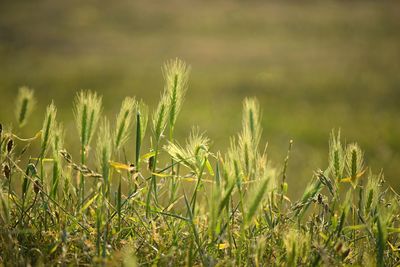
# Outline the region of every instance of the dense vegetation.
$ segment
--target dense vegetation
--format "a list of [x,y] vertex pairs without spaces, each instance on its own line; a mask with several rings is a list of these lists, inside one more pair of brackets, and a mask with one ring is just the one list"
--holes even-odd
[[[261,142],[269,141],[268,152],[277,163],[285,157],[287,141],[291,139],[295,141],[291,155],[292,161],[288,170],[288,182],[306,184],[312,171],[326,164],[327,138],[331,130],[341,128],[343,141],[357,141],[363,149],[368,166],[376,170],[384,168],[386,181],[399,192],[400,180],[396,178],[400,172],[400,57],[400,0],[381,1],[370,0],[358,1],[300,1],[220,0],[207,4],[195,0],[177,1],[136,1],[126,0],[98,5],[91,1],[70,0],[66,1],[39,0],[35,1],[3,1],[0,10],[0,56],[1,60],[0,87],[1,99],[10,103],[15,99],[18,87],[26,85],[33,88],[37,99],[36,114],[44,113],[47,105],[53,100],[59,111],[58,117],[69,135],[75,132],[71,107],[77,89],[95,89],[103,98],[103,114],[113,118],[125,96],[134,95],[152,107],[156,107],[163,84],[159,69],[163,62],[178,55],[197,68],[190,77],[190,92],[182,109],[174,136],[183,141],[192,125],[206,129],[214,151],[223,150],[230,145],[228,136],[233,136],[240,127],[241,114],[240,108],[243,98],[256,96],[263,110],[262,126],[265,131]],[[29,125],[18,130],[20,136],[28,136],[41,125],[42,116],[31,116]],[[0,122],[8,123],[11,105],[1,104],[0,109]],[[78,155],[77,146],[67,135],[68,150],[73,155]],[[289,195],[298,198],[302,195],[292,185],[288,190]]]
[[[143,102],[130,97],[125,99],[115,120],[111,121],[102,114],[102,97],[90,90],[77,93],[73,109],[77,131],[71,135],[79,141],[80,155],[71,155],[62,124],[57,119],[57,110],[53,102],[48,106],[41,130],[29,138],[18,137],[18,131],[28,124],[36,101],[32,89],[21,87],[17,101],[15,129],[1,126],[1,133],[0,262],[5,265],[48,264],[99,264],[132,266],[137,265],[248,265],[252,266],[273,265],[336,265],[353,264],[397,266],[400,262],[400,224],[399,211],[400,197],[391,187],[386,185],[383,172],[375,173],[364,164],[362,151],[356,143],[343,144],[339,132],[332,132],[329,144],[329,161],[322,170],[316,170],[308,185],[291,185],[304,191],[300,200],[291,199],[288,195],[287,171],[292,142],[280,169],[267,158],[267,146],[261,143],[261,109],[256,99],[246,98],[243,104],[242,128],[237,136],[233,137],[226,152],[211,151],[209,138],[197,128],[193,128],[184,145],[174,137],[175,126],[186,93],[190,68],[181,60],[170,60],[163,66],[165,88],[157,107],[152,114]],[[41,143],[38,151],[29,147],[35,143]],[[134,147],[127,145],[128,138],[134,140]]]

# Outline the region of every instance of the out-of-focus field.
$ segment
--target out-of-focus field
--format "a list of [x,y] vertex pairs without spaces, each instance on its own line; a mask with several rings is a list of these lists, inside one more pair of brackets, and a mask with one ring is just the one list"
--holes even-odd
[[[289,140],[294,139],[294,147],[289,167],[289,185],[296,181],[302,189],[314,169],[326,167],[329,134],[332,128],[341,128],[346,141],[357,141],[365,149],[367,162],[377,172],[382,166],[391,185],[399,189],[400,154],[400,2],[372,1],[318,1],[314,2],[262,1],[233,2],[229,1],[62,1],[12,1],[0,3],[0,121],[10,123],[14,120],[13,102],[19,85],[27,85],[34,88],[39,101],[33,119],[20,135],[32,134],[39,129],[45,107],[53,98],[59,110],[58,116],[67,122],[67,138],[72,142],[76,132],[72,118],[72,101],[77,89],[92,89],[104,94],[104,110],[109,115],[117,111],[123,97],[128,95],[143,99],[154,108],[163,87],[161,64],[169,58],[180,57],[193,66],[189,90],[176,130],[181,141],[193,124],[205,130],[214,142],[214,151],[225,148],[229,143],[229,139],[240,127],[242,98],[254,95],[260,100],[264,114],[264,141],[269,141],[269,157],[278,165],[282,164]],[[298,189],[292,187],[288,190],[296,195]]]

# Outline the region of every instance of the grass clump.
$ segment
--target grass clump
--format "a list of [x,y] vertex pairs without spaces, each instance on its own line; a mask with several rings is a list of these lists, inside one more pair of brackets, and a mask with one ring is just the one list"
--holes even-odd
[[[4,265],[58,265],[179,265],[297,266],[365,265],[394,266],[399,265],[400,197],[385,181],[383,173],[375,173],[367,167],[361,148],[355,143],[347,145],[341,141],[340,132],[331,134],[326,170],[315,170],[300,200],[291,199],[288,193],[287,169],[293,142],[289,143],[288,153],[280,168],[270,162],[265,146],[261,144],[262,134],[260,105],[254,97],[245,99],[243,105],[242,129],[236,137],[231,138],[231,144],[226,152],[212,151],[211,140],[197,128],[192,129],[184,146],[174,138],[174,128],[187,88],[189,68],[180,59],[167,62],[163,69],[166,85],[159,104],[151,116],[152,132],[146,136],[149,109],[144,103],[129,97],[124,100],[114,126],[106,117],[101,116],[101,96],[89,91],[78,92],[74,108],[75,122],[79,133],[80,159],[77,163],[67,149],[73,137],[67,138],[61,123],[56,121],[56,108],[53,103],[48,106],[40,135],[40,151],[29,148],[29,144],[37,142],[39,138],[21,139],[0,124],[1,151],[0,218],[0,263]],[[94,153],[89,153],[92,138],[95,138]],[[127,142],[130,137],[134,140],[134,147]],[[150,139],[150,146],[144,146],[146,138]],[[168,126],[169,138],[163,138]]]

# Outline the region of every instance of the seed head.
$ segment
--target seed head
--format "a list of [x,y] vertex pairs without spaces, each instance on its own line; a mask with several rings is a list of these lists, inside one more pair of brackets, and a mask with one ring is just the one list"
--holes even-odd
[[10,154],[14,146],[14,142],[13,139],[10,138],[7,143],[7,153]]
[[124,144],[125,144],[129,137],[130,131],[133,123],[134,113],[136,103],[135,99],[130,97],[126,97],[123,102],[119,113],[117,117],[117,120],[116,127],[114,135],[115,141],[115,148],[117,152]]
[[359,146],[355,143],[353,144],[349,144],[346,149],[346,167],[348,176],[351,178],[351,183],[353,187],[356,187],[358,181],[359,175],[363,173],[364,169],[364,160],[363,153]]
[[151,172],[152,171],[154,167],[154,162],[155,158],[156,157],[152,156],[148,159],[148,168]]
[[249,141],[253,148],[257,148],[260,140],[262,131],[261,126],[261,114],[259,102],[254,98],[246,98],[243,104],[243,117],[242,121],[243,133],[244,136],[249,135],[245,137],[250,139]]
[[19,127],[21,127],[25,125],[35,105],[34,92],[33,90],[28,88],[29,87],[21,87],[19,90],[16,103],[16,110],[15,112]]
[[132,174],[136,173],[136,168],[135,164],[131,163],[129,166],[129,172]]
[[9,166],[6,164],[5,164],[3,168],[3,172],[5,177],[8,179],[10,179],[11,174],[11,170]]
[[210,155],[209,148],[210,139],[200,132],[198,128],[193,128],[186,142],[186,146],[184,147],[180,145],[173,142],[169,142],[164,148],[176,161],[180,161],[184,165],[190,169],[196,174],[200,174],[203,168],[205,158],[206,158]]
[[177,58],[174,60],[167,61],[163,67],[163,73],[165,81],[165,89],[168,96],[169,122],[172,130],[175,124],[177,116],[180,111],[186,91],[187,91],[188,79],[190,72],[190,66],[187,66],[185,62]]
[[182,61],[178,59],[167,61],[163,68],[163,73],[165,81],[165,85],[163,94],[156,110],[153,115],[153,131],[157,142],[159,141],[169,121],[170,128],[170,138],[172,138],[174,128],[177,116],[182,106],[183,101],[187,88],[188,77],[191,69]]
[[59,152],[63,158],[68,162],[66,163],[72,164],[73,162],[72,160],[72,156],[64,149],[60,151]]
[[81,144],[85,148],[89,145],[97,126],[100,117],[102,106],[102,98],[95,93],[93,93],[90,91],[82,91],[77,94],[75,102],[74,113],[75,119],[80,136]]
[[46,112],[46,114],[45,119],[43,123],[41,135],[41,142],[42,156],[44,156],[53,138],[54,133],[54,129],[56,126],[56,120],[55,122],[57,110],[53,102],[47,107]]
[[42,187],[41,183],[39,179],[35,179],[34,183],[33,184],[33,189],[36,195],[37,194],[38,194]]
[[336,182],[340,180],[343,176],[343,172],[345,167],[345,152],[343,147],[341,143],[340,133],[340,129],[336,134],[334,131],[331,132],[329,144],[329,171],[330,175],[334,178]]

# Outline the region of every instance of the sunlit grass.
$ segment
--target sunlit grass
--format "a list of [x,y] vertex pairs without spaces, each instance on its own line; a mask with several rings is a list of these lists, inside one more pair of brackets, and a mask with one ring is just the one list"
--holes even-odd
[[[235,265],[239,266],[294,265],[320,266],[339,265],[363,265],[394,266],[399,264],[400,197],[392,188],[386,185],[383,173],[375,173],[365,164],[363,151],[356,143],[346,144],[341,141],[340,133],[332,132],[326,167],[315,171],[308,185],[290,184],[287,179],[293,142],[289,140],[286,159],[282,162],[271,162],[266,144],[262,144],[261,107],[256,98],[246,98],[243,103],[242,128],[224,151],[213,151],[212,141],[201,129],[193,128],[185,143],[174,138],[174,130],[187,88],[189,69],[184,62],[177,59],[165,64],[163,71],[166,85],[159,104],[151,115],[143,102],[130,97],[123,101],[119,114],[111,120],[102,114],[102,97],[90,91],[83,91],[77,94],[74,110],[77,131],[67,134],[56,117],[56,108],[53,103],[48,106],[41,131],[32,132],[33,138],[22,139],[11,130],[0,125],[1,150],[0,157],[2,166],[0,200],[0,263],[5,265],[66,264],[76,265],[97,264],[134,266],[139,265]],[[32,110],[17,104],[17,125],[29,124]],[[69,145],[64,139],[66,134],[80,141],[80,155],[70,155]],[[288,189],[291,185],[304,192],[299,200],[289,198]],[[38,155],[29,145],[38,142],[41,148]],[[150,115],[151,131],[146,135],[147,122]],[[34,102],[33,95],[30,90],[29,97],[18,97]],[[128,139],[134,140],[134,146],[129,145]],[[26,96],[27,92],[21,91],[22,96]]]

